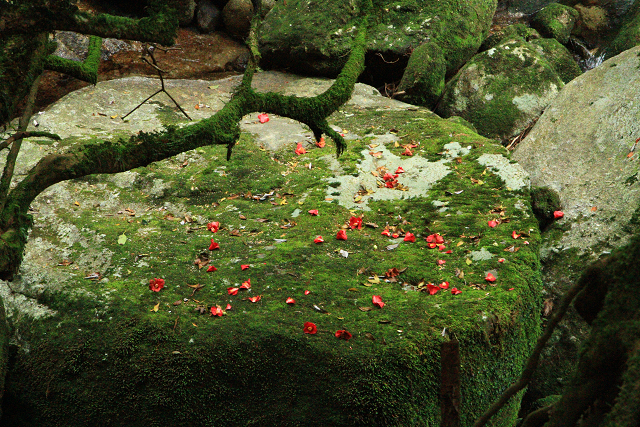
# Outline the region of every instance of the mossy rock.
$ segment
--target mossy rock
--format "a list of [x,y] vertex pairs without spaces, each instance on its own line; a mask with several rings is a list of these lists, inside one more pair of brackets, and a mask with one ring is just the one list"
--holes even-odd
[[476,55],[447,83],[444,96],[437,109],[438,114],[445,117],[456,115],[460,116],[472,123],[483,136],[498,138],[505,140],[520,133],[538,117],[549,103],[558,93],[564,84],[552,65],[540,54],[536,48],[520,38],[511,38],[505,40],[497,46]]
[[[442,343],[455,337],[461,345],[461,425],[470,425],[518,375],[539,331],[539,231],[529,203],[527,179],[502,146],[475,134],[466,127],[405,104],[400,110],[347,105],[328,120],[350,139],[347,151],[336,161],[329,146],[322,150],[303,137],[304,155],[294,154],[295,142],[278,151],[260,150],[260,135],[243,134],[228,163],[224,146],[201,148],[139,170],[112,176],[91,176],[51,188],[34,202],[34,223],[21,274],[10,286],[16,291],[7,303],[15,343],[5,390],[5,426],[81,426],[230,425],[432,426],[440,424],[440,351]],[[494,426],[512,426],[517,416],[520,399],[512,399],[493,421]],[[399,165],[405,169],[394,189],[379,185],[385,166],[392,174]],[[362,230],[346,230],[348,241],[334,238],[352,216],[364,216]],[[415,233],[415,243],[380,235],[387,225],[392,233]],[[429,248],[424,237],[438,232],[447,248]],[[230,296],[227,289],[250,279],[252,289]],[[450,288],[432,295],[419,289],[446,281]],[[157,294],[148,288],[152,278],[163,278],[166,286]],[[313,335],[302,333],[304,322],[315,322],[319,331]],[[93,91],[98,99],[114,82],[101,82]],[[177,100],[188,93],[174,81],[170,89]],[[337,330],[347,330],[354,336],[348,342],[335,337]],[[129,95],[108,92],[117,106]],[[386,305],[381,308],[372,305],[372,297],[379,294]],[[212,234],[206,224],[219,220],[220,230]],[[210,316],[210,308],[222,307],[224,316]],[[402,156],[406,145],[415,145],[412,156]],[[268,134],[271,122],[255,126]],[[193,261],[211,259],[202,270]],[[208,250],[212,237],[221,248]],[[498,278],[494,283],[484,279],[489,272]],[[488,226],[489,219],[502,222],[494,228]],[[313,243],[320,234],[326,243]],[[255,304],[246,298],[262,296]],[[78,136],[92,132],[78,128]],[[318,208],[318,217],[306,213]]]
[[569,50],[555,39],[544,38],[530,40],[530,44],[537,47],[539,51],[543,56],[549,62],[563,82],[567,83],[582,74],[580,67]]
[[534,17],[531,25],[547,37],[554,38],[563,44],[567,44],[572,31],[575,25],[579,15],[578,11],[573,8],[557,3],[551,3],[538,12]]
[[608,59],[617,55],[640,44],[640,4],[636,2],[629,10],[624,17],[623,21],[618,32],[613,40],[606,48],[606,58]]
[[442,94],[445,84],[446,65],[442,51],[438,45],[434,43],[426,43],[417,47],[412,53],[400,83],[398,87],[398,91],[407,92],[400,99],[409,103],[433,108],[436,102]]
[[541,38],[540,34],[536,30],[521,23],[516,23],[497,30],[484,40],[480,48],[480,51],[484,51],[496,46],[506,39],[521,38],[526,41]]
[[[374,24],[370,30],[367,60],[368,68],[362,78],[389,82],[400,79],[412,50],[427,42],[438,44],[443,53],[447,71],[452,72],[458,68],[475,53],[488,32],[497,4],[496,0],[430,0],[426,1],[410,0],[374,0]],[[260,38],[260,50],[264,66],[282,68],[284,64],[295,72],[319,76],[335,77],[344,64],[359,17],[360,11],[356,3],[339,0],[289,0],[285,2],[278,2],[262,23]]]

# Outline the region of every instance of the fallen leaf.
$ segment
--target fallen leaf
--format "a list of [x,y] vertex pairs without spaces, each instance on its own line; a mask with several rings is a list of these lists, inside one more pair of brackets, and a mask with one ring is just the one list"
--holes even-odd
[[398,244],[394,244],[386,246],[386,250],[390,251],[395,249],[400,245]]
[[598,211],[596,210],[598,209],[597,206],[593,206],[591,209],[592,212]]
[[247,219],[246,216],[242,215],[244,214],[239,214],[239,219],[241,220],[245,220]]
[[366,312],[370,311],[374,309],[373,307],[358,307],[359,310],[365,312]]
[[349,254],[347,251],[340,249],[339,251],[340,255],[344,257],[345,258],[346,258],[350,255]]
[[471,259],[467,258],[466,258],[465,262],[467,265],[471,265],[472,263]]
[[159,310],[160,303],[157,303],[152,309],[151,311],[156,312]]
[[374,274],[371,279],[370,277],[368,280],[368,281],[373,284],[377,284],[380,283],[380,280],[378,276]]
[[119,236],[117,241],[119,245],[124,245],[127,241],[128,240],[126,235],[123,232],[123,234]]

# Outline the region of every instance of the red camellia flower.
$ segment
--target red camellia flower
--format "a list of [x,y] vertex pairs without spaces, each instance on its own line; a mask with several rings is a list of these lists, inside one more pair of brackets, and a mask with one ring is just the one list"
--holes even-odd
[[498,222],[494,220],[489,220],[488,222],[488,226],[492,228],[496,227],[498,224]]
[[564,214],[563,211],[554,211],[554,213],[553,214],[555,219],[558,219],[563,218]]
[[239,289],[247,289],[247,290],[251,288],[251,286],[250,279],[246,280],[248,281],[243,282]]
[[225,309],[225,310],[229,310],[233,307],[229,304],[228,303]]
[[295,304],[295,300],[293,298],[289,297],[288,297],[285,302],[288,304]]
[[249,266],[251,265],[241,265],[241,270],[243,271],[251,267]]
[[302,143],[297,143],[297,148],[296,146],[295,153],[298,155],[304,154],[307,152],[305,148],[302,145]]
[[450,282],[444,281],[439,285],[440,288],[445,290],[449,288],[449,283]]
[[259,296],[256,296],[248,298],[249,301],[253,303],[255,303],[261,300],[261,295],[257,295]]
[[316,334],[317,332],[317,328],[315,324],[311,322],[305,322],[303,326],[303,330],[305,334]]
[[346,231],[342,229],[340,230],[339,230],[337,234],[336,239],[341,240],[347,240],[347,238]]
[[438,245],[438,250],[440,251],[442,251],[447,248],[446,247],[445,245]]
[[317,216],[319,215],[319,211],[316,209],[311,209],[313,210],[309,210],[308,213],[313,216]]
[[383,179],[385,181],[390,181],[394,180],[394,176],[388,172],[384,174]]
[[221,317],[223,314],[223,312],[220,306],[212,306],[211,309],[211,313],[213,316],[217,316]]
[[311,292],[309,290],[305,290],[304,293],[304,295],[309,295]]
[[427,286],[428,291],[430,295],[433,295],[437,293],[440,289],[441,288],[430,283],[428,283]]
[[219,244],[212,239],[211,238],[211,243],[209,249],[210,250],[215,250],[219,249]]
[[353,335],[346,330],[338,330],[335,334],[336,337],[340,339],[347,340],[351,339]]
[[258,118],[259,122],[263,124],[269,121],[269,119],[268,114],[264,113],[262,113],[258,115]]
[[326,144],[325,139],[324,137],[319,138],[321,139],[315,144],[320,148],[324,148]]
[[217,268],[215,266],[211,265],[207,268],[207,272],[212,272],[217,271]]
[[439,266],[443,265],[447,262],[444,260],[437,260],[436,263]]
[[512,238],[515,239],[516,239],[521,236],[521,234],[517,234],[515,230],[513,230],[512,233]]
[[395,184],[393,184],[397,181],[388,181],[385,183],[385,187],[388,188],[394,188]]
[[504,263],[505,259],[504,258],[500,258],[499,257],[498,262],[503,263]]
[[451,291],[452,295],[457,295],[463,292],[454,287]]
[[319,243],[323,243],[324,241],[324,240],[322,236],[318,236],[314,239],[314,243],[319,244]]
[[229,295],[237,295],[239,288],[233,287],[228,287],[227,290]]
[[349,225],[351,229],[362,229],[362,218],[360,217],[351,217],[349,221]]
[[386,229],[381,232],[381,235],[389,237],[391,237],[391,233],[390,233],[389,229]]
[[415,236],[413,233],[407,232],[403,240],[406,242],[415,242]]
[[380,295],[375,295],[373,296],[372,297],[372,303],[380,308],[383,308],[385,304],[382,300]]
[[165,282],[163,279],[157,278],[153,278],[155,279],[150,280],[149,287],[149,289],[155,292],[159,292],[164,286]]
[[395,172],[395,174],[400,174],[405,172],[403,168],[400,165],[400,168],[399,166]]
[[490,282],[494,282],[496,281],[496,277],[491,273],[487,273],[485,280],[489,281]]
[[410,149],[409,147],[405,147],[405,151],[402,153],[401,154],[401,155],[408,156],[412,156],[413,154]]
[[214,233],[215,233],[219,230],[220,224],[217,220],[213,222],[207,224],[207,229]]

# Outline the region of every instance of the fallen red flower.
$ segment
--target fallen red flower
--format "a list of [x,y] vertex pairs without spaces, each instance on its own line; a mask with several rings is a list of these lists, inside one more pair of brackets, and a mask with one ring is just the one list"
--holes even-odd
[[315,324],[310,322],[305,322],[303,326],[303,329],[304,333],[309,334],[316,334],[317,332],[317,328]]
[[311,209],[313,210],[309,210],[308,213],[313,216],[318,216],[319,212],[317,209]]
[[207,224],[207,229],[214,233],[215,233],[219,230],[220,224],[217,220],[213,222]]
[[449,283],[450,282],[444,281],[439,285],[440,288],[445,290],[449,288]]
[[413,233],[407,232],[403,240],[406,242],[415,242],[415,236]]
[[289,297],[288,297],[285,302],[288,304],[295,304],[295,300],[293,298]]
[[441,288],[430,283],[428,285],[427,283],[427,288],[430,295],[433,295],[437,293],[440,289]]
[[319,138],[321,139],[315,144],[320,148],[324,148],[326,143],[325,142],[325,138],[323,137]]
[[211,310],[211,314],[214,316],[220,316],[220,318],[223,314],[223,312],[220,306],[217,306],[213,307],[212,305]]
[[212,272],[217,271],[217,268],[215,266],[211,265],[207,268],[207,272]]
[[462,291],[457,289],[457,288],[453,287],[451,291],[452,295],[457,295],[461,293],[462,293]]
[[351,339],[353,335],[346,330],[337,330],[335,334],[336,338],[347,340]]
[[504,263],[505,259],[504,258],[500,258],[499,257],[498,262],[503,263]]
[[386,229],[382,231],[381,234],[382,235],[389,237],[391,237],[391,234],[389,230],[390,229]]
[[269,121],[269,119],[268,114],[264,113],[262,113],[258,115],[258,118],[259,122],[264,124],[265,123]]
[[372,297],[372,303],[380,308],[383,308],[385,304],[382,300],[380,295],[375,295],[373,296]]
[[454,251],[450,250],[448,250],[443,253],[447,254],[450,254]]
[[247,281],[243,282],[239,289],[247,289],[247,290],[251,288],[251,286],[250,279],[247,279]]
[[563,218],[564,214],[563,211],[554,211],[554,213],[553,214],[555,219],[558,219]]
[[228,287],[227,290],[229,295],[237,295],[239,288],[233,287]]
[[362,229],[362,218],[360,217],[351,217],[349,221],[349,225],[351,229]]
[[159,292],[164,286],[165,282],[163,279],[157,278],[153,278],[155,279],[150,280],[149,287],[150,290],[155,292]]
[[496,227],[498,224],[498,222],[494,220],[489,220],[488,222],[488,226],[492,228]]
[[489,281],[490,282],[495,282],[497,280],[495,276],[494,277],[492,273],[487,273],[485,280]]
[[297,143],[297,146],[295,150],[295,153],[299,155],[304,154],[307,152],[305,148],[303,146],[302,148],[302,143]]
[[323,243],[324,241],[324,240],[322,236],[318,236],[314,239],[314,243],[319,244],[319,243]]
[[515,239],[516,239],[521,236],[521,234],[517,234],[515,230],[513,230],[512,233],[512,238]]
[[215,250],[219,249],[219,244],[212,239],[211,238],[211,243],[209,247],[209,250]]
[[311,292],[309,290],[305,290],[304,293],[305,295],[309,295]]
[[388,181],[385,183],[385,187],[388,188],[394,188],[394,182],[396,181]]
[[342,230],[339,230],[336,236],[336,239],[341,240],[347,240],[347,238],[346,231],[341,229]]
[[446,249],[446,246],[442,244],[440,245],[438,245],[438,250],[440,251],[444,251],[442,250]]
[[405,172],[403,168],[400,165],[400,168],[399,166],[395,172],[395,174],[405,173],[403,172]]
[[386,181],[390,181],[394,180],[394,176],[387,172],[383,177],[383,180]]
[[243,271],[251,267],[249,266],[251,265],[241,265],[241,270]]
[[225,310],[229,310],[233,307],[229,304],[228,303],[225,309]]
[[257,295],[259,296],[250,297],[247,299],[253,303],[255,303],[261,300],[261,295]]
[[405,146],[405,150],[402,154],[401,152],[401,155],[408,156],[412,156],[413,154],[408,146],[406,148]]
[[436,264],[440,266],[445,264],[447,262],[444,260],[438,260],[437,259]]

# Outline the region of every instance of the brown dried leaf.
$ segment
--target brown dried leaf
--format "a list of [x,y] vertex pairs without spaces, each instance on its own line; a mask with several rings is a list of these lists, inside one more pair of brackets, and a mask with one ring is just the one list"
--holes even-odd
[[550,298],[543,300],[543,316],[545,317],[549,316],[553,308],[553,300]]
[[373,310],[373,307],[369,306],[365,307],[358,307],[359,310],[365,312],[367,312]]

